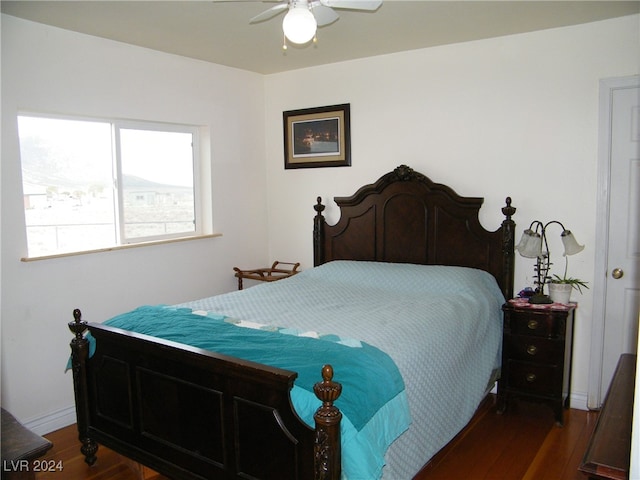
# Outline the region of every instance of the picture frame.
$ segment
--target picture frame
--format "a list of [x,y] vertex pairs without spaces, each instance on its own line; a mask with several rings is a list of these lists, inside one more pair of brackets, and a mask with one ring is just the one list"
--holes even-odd
[[287,111],[283,111],[285,169],[349,166],[351,166],[350,121],[350,104],[342,104],[328,106]]

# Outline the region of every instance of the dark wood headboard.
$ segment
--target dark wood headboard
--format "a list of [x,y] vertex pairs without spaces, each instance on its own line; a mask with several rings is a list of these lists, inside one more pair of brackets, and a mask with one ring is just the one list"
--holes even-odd
[[511,218],[515,211],[509,196],[502,210],[505,217],[500,228],[493,232],[485,230],[478,217],[484,198],[460,197],[451,187],[433,182],[424,175],[405,165],[401,165],[372,184],[362,186],[353,196],[333,198],[340,209],[340,220],[334,225],[328,225],[322,213],[325,208],[318,196],[314,221],[314,266],[333,260],[355,260],[436,265],[466,266],[488,271],[494,276],[507,299],[513,297],[514,267],[514,238],[515,224]]

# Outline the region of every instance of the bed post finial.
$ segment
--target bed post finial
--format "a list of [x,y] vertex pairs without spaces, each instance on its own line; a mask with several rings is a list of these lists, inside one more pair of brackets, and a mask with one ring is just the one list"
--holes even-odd
[[506,206],[502,208],[502,212],[505,216],[505,220],[502,222],[503,242],[503,270],[504,274],[503,283],[503,292],[507,300],[513,298],[515,262],[515,223],[511,217],[516,213],[516,208],[511,206],[512,201],[511,197],[506,197]]
[[314,415],[316,435],[314,450],[314,470],[315,480],[339,480],[341,476],[341,457],[340,434],[340,425],[342,414],[338,408],[333,404],[341,394],[342,385],[333,381],[333,369],[331,365],[325,365],[322,369],[323,381],[314,384],[314,391],[318,399],[322,400],[322,405]]
[[98,444],[88,436],[89,418],[89,408],[88,383],[86,366],[89,350],[89,341],[84,337],[84,333],[87,329],[87,322],[82,320],[82,315],[80,309],[74,309],[73,312],[74,321],[67,324],[74,336],[70,344],[71,350],[71,362],[73,377],[76,408],[77,427],[79,435],[79,439],[82,443],[81,452],[85,457],[85,462],[89,465],[93,465],[97,459],[96,455],[98,448]]
[[516,208],[511,206],[512,201],[511,197],[506,197],[505,201],[506,205],[506,206],[502,208],[502,212],[505,216],[507,220],[511,220],[511,217],[515,214],[516,210]]
[[321,196],[318,196],[316,205],[314,205],[314,209],[317,213],[317,216],[322,216],[322,212],[324,211],[325,207],[321,202],[322,202],[322,200]]
[[83,338],[83,334],[87,327],[87,322],[81,320],[82,315],[80,309],[74,309],[73,312],[74,321],[67,324],[69,328],[75,336],[75,341],[81,341]]
[[322,203],[322,198],[318,195],[316,204],[313,209],[317,212],[314,218],[313,240],[314,260],[314,266],[318,266],[325,262],[325,252],[324,233],[325,219],[322,213],[326,207]]

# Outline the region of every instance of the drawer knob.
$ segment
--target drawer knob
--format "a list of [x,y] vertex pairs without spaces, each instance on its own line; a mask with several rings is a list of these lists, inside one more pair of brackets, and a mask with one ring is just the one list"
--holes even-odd
[[528,354],[533,356],[537,354],[537,347],[534,345],[529,345],[526,350]]
[[539,322],[536,320],[530,320],[527,325],[529,329],[534,330],[538,328]]
[[526,381],[529,383],[533,383],[536,379],[537,378],[535,374],[533,373],[528,373],[526,376]]

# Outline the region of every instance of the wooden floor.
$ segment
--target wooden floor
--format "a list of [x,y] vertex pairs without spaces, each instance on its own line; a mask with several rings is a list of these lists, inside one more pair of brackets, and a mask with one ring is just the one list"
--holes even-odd
[[597,420],[598,413],[572,409],[566,410],[563,428],[556,426],[552,410],[546,405],[516,400],[509,403],[509,410],[503,415],[495,414],[495,397],[491,397],[479,410],[469,426],[446,447],[416,476],[415,480],[587,480],[577,469],[581,462]]
[[[564,428],[555,426],[551,410],[543,404],[532,404],[522,401],[512,403],[508,412],[503,415],[496,415],[492,397],[481,408],[469,427],[461,434],[416,476],[414,480],[587,480],[577,469],[596,421],[597,413],[571,409],[566,411]],[[62,469],[36,475],[36,480],[137,480],[143,477],[149,480],[164,480],[164,477],[146,473],[142,476],[135,465],[104,447],[99,447],[97,464],[89,468],[78,450],[80,446],[74,424],[45,436],[55,444],[44,458],[55,461]]]

